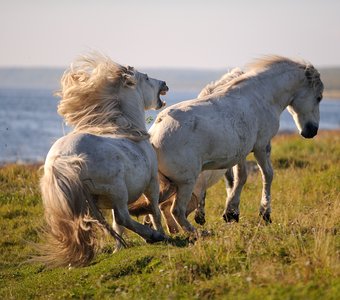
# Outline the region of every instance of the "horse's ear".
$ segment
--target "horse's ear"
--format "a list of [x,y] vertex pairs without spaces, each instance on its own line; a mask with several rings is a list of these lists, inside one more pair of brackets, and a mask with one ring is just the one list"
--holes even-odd
[[122,74],[122,77],[124,86],[131,87],[135,86],[137,82],[136,77],[133,71],[135,70],[132,67],[128,66],[127,69],[127,71]]
[[310,71],[311,70],[307,70],[305,71],[305,75],[309,81],[310,80],[312,79],[312,75]]
[[315,70],[312,66],[308,66],[305,70],[305,75],[309,83],[310,81],[310,84],[313,80],[314,75],[315,77]]

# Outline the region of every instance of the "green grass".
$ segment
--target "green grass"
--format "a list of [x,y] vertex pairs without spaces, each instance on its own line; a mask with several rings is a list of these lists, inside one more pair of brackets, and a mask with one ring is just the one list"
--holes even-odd
[[272,193],[273,224],[267,226],[258,218],[261,190],[261,176],[258,172],[249,176],[241,198],[241,214],[239,223],[226,224],[222,219],[225,199],[225,189],[223,180],[209,190],[206,203],[207,223],[203,226],[198,226],[199,230],[208,230],[210,234],[199,239],[195,244],[179,247],[164,244],[148,245],[132,232],[126,238],[129,248],[113,255],[114,243],[108,238],[102,251],[88,267],[47,269],[39,264],[31,264],[26,262],[34,252],[31,242],[40,242],[36,230],[43,222],[43,213],[39,191],[39,177],[38,166],[7,165],[0,168],[0,244],[0,299],[182,299],[340,299],[340,132],[325,132],[313,140],[306,140],[294,135],[275,137],[272,146],[272,159],[275,171]]

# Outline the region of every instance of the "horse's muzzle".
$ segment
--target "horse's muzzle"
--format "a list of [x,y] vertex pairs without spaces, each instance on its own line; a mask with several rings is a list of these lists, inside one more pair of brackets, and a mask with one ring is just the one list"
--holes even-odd
[[158,104],[156,109],[159,109],[165,106],[166,104],[166,102],[160,99],[160,95],[166,95],[166,93],[167,93],[169,89],[167,85],[166,86],[166,82],[163,81],[160,88],[158,96]]
[[311,122],[308,122],[304,127],[301,133],[301,135],[305,138],[312,138],[317,134],[318,130],[318,125],[315,124]]
[[165,81],[163,81],[160,88],[159,94],[161,95],[165,95],[169,90],[168,86],[167,86]]

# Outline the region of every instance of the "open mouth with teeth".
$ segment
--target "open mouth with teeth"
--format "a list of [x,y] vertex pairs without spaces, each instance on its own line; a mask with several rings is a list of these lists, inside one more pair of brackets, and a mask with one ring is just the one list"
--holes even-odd
[[161,99],[160,96],[160,95],[164,96],[169,90],[168,86],[165,84],[163,84],[160,89],[159,91],[158,98],[158,105],[157,109],[159,109],[165,106],[166,104],[166,102]]

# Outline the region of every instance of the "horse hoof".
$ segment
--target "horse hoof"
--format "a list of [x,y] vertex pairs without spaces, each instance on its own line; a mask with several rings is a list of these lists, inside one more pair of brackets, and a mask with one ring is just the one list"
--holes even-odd
[[227,223],[232,222],[234,221],[239,222],[239,215],[240,214],[231,212],[227,212],[223,214],[223,218]]
[[196,214],[194,218],[195,222],[200,225],[204,225],[206,221],[205,219],[205,215],[203,214]]
[[270,218],[270,213],[260,213],[260,217],[261,215],[263,219],[266,223],[267,224],[268,224],[272,223],[271,216]]
[[160,242],[163,241],[167,241],[168,239],[165,235],[157,231],[154,231],[151,236],[150,238],[146,239],[146,242],[151,244],[154,243]]

